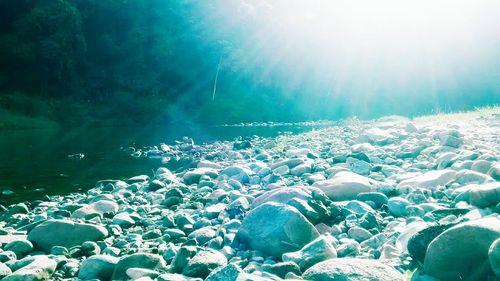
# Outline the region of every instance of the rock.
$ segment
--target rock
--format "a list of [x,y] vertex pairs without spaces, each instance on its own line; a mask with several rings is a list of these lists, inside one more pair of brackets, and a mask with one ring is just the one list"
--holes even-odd
[[378,192],[368,192],[364,193],[359,193],[355,199],[366,203],[367,202],[369,201],[375,203],[376,208],[380,208],[382,205],[387,204],[388,198],[385,194]]
[[72,213],[71,217],[74,218],[84,218],[88,216],[94,215],[98,215],[102,217],[105,214],[113,214],[113,215],[118,211],[119,207],[117,203],[113,201],[107,200],[100,200],[87,205],[86,205],[77,210]]
[[351,258],[334,258],[317,264],[307,270],[302,276],[304,279],[312,281],[334,281],[338,280],[347,281],[401,281],[405,280],[404,276],[396,270],[389,266],[374,260]]
[[48,253],[53,246],[62,246],[68,248],[79,245],[86,241],[98,241],[103,239],[108,235],[108,231],[104,227],[83,223],[77,223],[66,220],[48,220],[38,225],[29,232],[27,239],[42,250]]
[[281,278],[286,278],[287,274],[292,273],[296,275],[301,275],[301,271],[298,265],[294,262],[289,261],[287,262],[281,262],[273,264],[265,264],[262,266],[262,270],[268,273],[273,274]]
[[408,251],[411,257],[416,261],[422,264],[424,263],[426,252],[430,243],[439,235],[447,229],[453,225],[433,225],[435,226],[430,226],[421,230],[417,231],[413,236],[409,238],[407,245]]
[[148,269],[140,268],[130,268],[126,270],[126,274],[128,278],[129,279],[134,280],[138,280],[142,278],[150,278],[147,280],[152,280],[158,277],[159,275],[158,271]]
[[[398,240],[404,252],[408,252],[408,246],[409,240],[413,237],[420,231],[429,227],[429,224],[423,221],[416,220],[406,225],[404,230],[401,233],[398,238]],[[425,249],[425,251],[427,247],[426,245]]]
[[240,182],[241,183],[248,183],[251,175],[255,174],[254,173],[253,171],[245,167],[239,166],[233,165],[235,166],[230,166],[223,169],[220,173],[220,174],[236,180]]
[[167,185],[163,182],[157,179],[153,179],[149,184],[147,188],[148,191],[156,191],[160,189],[165,188]]
[[432,189],[438,186],[444,186],[454,180],[455,176],[456,176],[457,172],[449,169],[430,171],[415,177],[405,180],[401,181],[397,186],[398,189],[403,189],[407,187],[417,188]]
[[310,267],[319,262],[329,259],[337,257],[337,253],[334,247],[327,237],[322,235],[317,238],[306,245],[301,249],[299,251],[286,253],[282,255],[282,260],[286,262],[287,261],[291,261],[295,263],[299,266],[301,270],[305,270]]
[[290,170],[290,173],[295,176],[301,176],[306,173],[310,173],[312,169],[311,166],[312,165],[308,163],[304,163],[304,164],[299,165],[295,167]]
[[207,248],[204,248],[196,253],[193,258],[191,258],[186,266],[183,271],[183,275],[194,277],[205,278],[210,274],[210,272],[219,267],[227,265],[227,258],[221,253],[215,250]]
[[284,187],[268,191],[256,198],[250,207],[255,208],[265,203],[272,202],[287,204],[291,200],[295,198],[304,199],[308,200],[313,198],[310,192],[306,188],[298,187]]
[[500,238],[497,238],[494,243],[490,246],[488,254],[489,261],[491,268],[495,274],[497,278],[500,278]]
[[16,240],[18,241],[13,241],[9,243],[3,247],[3,250],[8,251],[13,251],[19,257],[20,255],[23,256],[33,250],[33,245],[30,241],[26,240]]
[[108,280],[112,277],[114,270],[115,266],[118,262],[118,258],[106,255],[94,255],[85,260],[81,263],[80,268],[78,274],[78,279],[88,280],[93,279]]
[[375,182],[368,178],[354,173],[345,171],[341,171],[336,174],[331,178],[324,181],[317,182],[312,185],[317,187],[321,190],[332,200],[339,201],[350,200],[355,199],[358,194],[371,191]]
[[499,179],[500,181],[500,163],[494,163],[491,168],[488,170],[487,174],[494,179],[498,181]]
[[181,274],[170,273],[166,273],[158,276],[157,280],[160,281],[202,281],[202,279],[198,278],[193,278],[185,276]]
[[155,270],[160,270],[165,268],[165,262],[161,256],[155,254],[145,253],[136,253],[121,258],[116,265],[113,272],[112,279],[115,280],[125,280],[127,277],[126,273],[128,268],[139,268]]
[[367,230],[363,228],[355,226],[352,226],[348,231],[348,235],[352,238],[358,242],[361,242],[366,240],[372,237],[372,234]]
[[467,184],[474,184],[472,183],[481,184],[495,181],[489,176],[488,175],[473,171],[467,170],[462,170],[457,172],[455,180],[458,183],[462,185]]
[[459,148],[463,143],[463,140],[461,135],[459,131],[455,130],[451,130],[440,133],[439,136],[440,144],[443,146],[447,146],[455,148]]
[[495,182],[481,185],[469,185],[470,189],[469,190],[469,203],[476,206],[480,207],[484,207],[493,206],[500,202],[500,182]]
[[259,250],[269,255],[279,257],[284,253],[298,250],[311,241],[318,237],[319,233],[309,221],[298,211],[294,208],[284,204],[270,202],[261,205],[248,213],[245,217],[238,231],[236,236],[239,241],[249,246],[255,250]]
[[10,267],[14,272],[1,280],[5,281],[30,281],[49,280],[56,269],[57,263],[53,260],[46,256],[38,255],[40,256],[30,256],[18,261]]
[[116,214],[113,218],[113,224],[118,225],[122,227],[129,227],[135,224],[135,220],[131,217],[129,213],[125,212],[123,212]]
[[217,236],[217,233],[215,228],[210,226],[207,226],[196,230],[189,234],[188,238],[196,240],[198,243],[198,245],[203,245],[209,241],[213,238]]
[[10,268],[4,264],[5,263],[0,262],[0,279],[4,278],[4,277],[9,275],[13,273],[12,272]]
[[393,215],[397,217],[401,217],[406,215],[406,209],[411,203],[407,200],[401,197],[393,197],[389,199],[387,204],[389,212]]
[[197,168],[191,171],[186,172],[183,177],[183,180],[185,184],[189,185],[198,183],[200,178],[205,175],[210,177],[213,178],[217,177],[218,173],[219,172],[215,169],[211,168],[207,168],[203,167],[205,168]]
[[245,274],[242,269],[238,266],[234,264],[229,264],[226,266],[217,268],[209,274],[205,280],[206,281],[235,281],[239,280],[238,276],[242,275],[246,275]]
[[489,266],[484,266],[488,261],[488,251],[491,245],[500,235],[500,220],[494,217],[491,217],[478,220],[465,222],[448,229],[435,238],[429,245],[425,256],[424,269],[427,274],[445,281],[452,280],[485,280],[489,270]]

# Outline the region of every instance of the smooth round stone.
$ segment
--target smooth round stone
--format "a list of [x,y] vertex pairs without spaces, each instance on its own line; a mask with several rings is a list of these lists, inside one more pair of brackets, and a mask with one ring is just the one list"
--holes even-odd
[[489,261],[491,268],[497,277],[498,278],[500,278],[500,238],[493,242],[489,249],[488,255]]
[[4,264],[5,263],[0,262],[0,279],[4,278],[6,276],[10,275],[12,272],[10,268]]
[[489,268],[483,266],[488,260],[488,252],[491,245],[500,235],[500,219],[493,217],[492,217],[462,223],[448,229],[435,238],[429,245],[425,256],[424,265],[424,269],[427,274],[445,281],[458,280],[486,280]]
[[46,252],[49,252],[53,246],[62,246],[68,248],[80,245],[86,241],[98,241],[103,239],[108,235],[108,231],[104,227],[83,223],[76,223],[72,221],[64,220],[49,220],[38,225],[28,233],[28,240],[41,249]]
[[183,270],[183,275],[194,277],[205,278],[215,269],[227,265],[227,258],[221,253],[212,249],[206,248],[199,251],[191,258],[186,266]]
[[130,268],[126,270],[126,272],[127,276],[132,280],[137,280],[141,278],[148,277],[151,279],[158,277],[159,273],[158,271],[148,269],[140,268]]
[[18,241],[13,241],[9,243],[3,248],[5,251],[9,251],[9,250],[22,255],[31,252],[33,249],[33,245],[30,241],[26,240],[16,240]]
[[124,212],[116,214],[113,218],[113,224],[118,225],[124,227],[129,227],[135,224],[135,220],[133,219],[132,218],[129,213],[125,212]]
[[105,214],[114,214],[118,211],[119,207],[117,203],[111,200],[105,199],[104,200],[100,200],[84,206],[77,210],[72,213],[71,217],[74,218],[84,218],[88,216],[94,215],[98,215],[102,217]]
[[334,258],[317,264],[305,271],[302,276],[305,280],[316,281],[335,281],[339,280],[346,281],[401,281],[405,280],[404,276],[396,270],[389,266],[374,260],[351,258]]
[[376,208],[380,208],[382,205],[387,204],[388,198],[385,194],[378,192],[365,192],[357,195],[356,200],[362,201],[363,202],[367,202],[369,201],[375,203]]
[[372,237],[372,235],[369,231],[365,229],[360,227],[354,226],[355,227],[351,227],[348,231],[348,235],[352,238],[359,242],[361,242],[368,239]]
[[375,181],[369,178],[351,172],[345,171],[341,171],[336,174],[331,178],[324,181],[315,182],[313,186],[317,187],[323,191],[331,200],[338,201],[350,200],[355,199],[358,194],[372,191],[373,186]]
[[293,262],[298,265],[301,270],[305,270],[313,265],[317,263],[328,259],[337,257],[337,253],[329,238],[326,236],[322,235],[306,245],[298,251],[294,252],[286,253],[282,255],[282,260],[285,262]]
[[397,217],[401,217],[406,215],[406,207],[412,204],[407,200],[401,197],[393,197],[388,199],[388,201],[387,205],[390,213],[395,216]]
[[109,280],[113,273],[115,266],[119,259],[108,255],[96,255],[90,257],[86,259],[81,263],[78,275],[78,279],[88,280],[92,279]]
[[161,256],[155,254],[143,253],[137,253],[131,255],[125,256],[120,259],[116,265],[112,276],[112,280],[122,280],[126,279],[127,275],[126,271],[130,268],[141,268],[155,270],[161,270],[165,268],[165,262]]
[[484,208],[484,207],[493,206],[500,202],[500,182],[494,182],[490,183],[481,185],[471,185],[469,191],[469,203],[476,206]]
[[10,281],[33,280],[49,280],[56,269],[57,263],[52,259],[47,256],[38,255],[40,256],[30,256],[16,262],[10,266],[13,271],[13,273],[9,275],[2,279],[2,281]]
[[252,249],[261,251],[269,255],[279,257],[284,253],[298,250],[305,245],[319,236],[318,232],[314,227],[299,211],[294,208],[284,204],[270,202],[261,205],[248,213],[245,217],[237,233],[236,237],[240,242],[248,245]]

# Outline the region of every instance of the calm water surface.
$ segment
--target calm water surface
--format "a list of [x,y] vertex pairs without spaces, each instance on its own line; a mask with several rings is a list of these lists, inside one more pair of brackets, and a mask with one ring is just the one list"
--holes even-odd
[[[89,189],[93,187],[96,181],[104,179],[123,179],[142,174],[151,175],[153,170],[161,166],[160,160],[141,158],[133,158],[122,151],[121,147],[139,147],[155,145],[162,143],[170,144],[184,136],[188,136],[194,139],[197,144],[212,142],[218,140],[230,140],[240,136],[249,136],[256,135],[264,137],[275,136],[284,131],[296,133],[312,130],[312,126],[271,126],[219,127],[176,126],[170,125],[165,127],[119,128],[82,128],[64,129],[0,131],[0,146],[2,150],[0,154],[0,204],[6,205],[21,201],[41,199],[46,195],[65,194]],[[86,156],[80,161],[69,159],[68,155],[82,152]]]

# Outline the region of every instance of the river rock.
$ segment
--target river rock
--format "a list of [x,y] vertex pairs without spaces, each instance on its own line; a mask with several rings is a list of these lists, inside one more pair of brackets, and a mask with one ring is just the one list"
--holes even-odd
[[469,190],[469,200],[470,204],[475,206],[482,207],[494,206],[500,202],[500,182],[495,182],[481,185],[469,185],[470,189]]
[[3,247],[3,250],[8,251],[13,251],[19,258],[19,256],[23,256],[33,250],[33,245],[30,241],[26,240],[16,240],[18,241],[13,241],[9,243]]
[[401,181],[397,186],[398,189],[403,189],[407,187],[417,188],[432,189],[438,186],[443,186],[453,181],[457,173],[456,171],[448,169],[440,170],[430,171],[415,177],[405,180]]
[[427,274],[445,281],[452,280],[485,280],[490,268],[483,265],[488,263],[488,251],[491,245],[500,235],[500,219],[494,217],[490,217],[474,221],[465,222],[450,228],[439,235],[430,243],[425,256],[424,269]]
[[[18,261],[12,265],[11,264],[11,269],[15,269],[13,273],[2,279],[4,281],[30,281],[49,280],[56,269],[57,263],[51,259],[47,256],[40,255],[38,256],[30,256]],[[19,266],[21,268],[16,268]]]
[[405,215],[406,215],[406,209],[411,203],[407,200],[401,197],[393,197],[389,199],[387,204],[389,212],[393,215],[397,217],[401,217]]
[[84,218],[87,216],[96,215],[96,214],[102,217],[105,214],[113,214],[113,215],[118,211],[119,207],[117,203],[113,201],[107,200],[100,200],[87,205],[86,205],[77,210],[72,213],[71,217],[74,218]]
[[351,258],[335,258],[324,261],[313,266],[304,273],[302,277],[307,280],[314,281],[335,281],[339,280],[346,281],[401,281],[405,280],[404,276],[396,270],[389,266],[374,260]]
[[217,177],[218,173],[217,169],[202,167],[204,168],[197,168],[193,170],[186,172],[183,177],[183,180],[185,184],[189,185],[198,183],[201,177],[205,175],[209,176],[209,177],[213,178]]
[[283,187],[266,192],[255,199],[251,206],[253,209],[265,203],[269,202],[273,202],[287,204],[287,202],[295,198],[304,199],[308,200],[313,198],[307,189],[299,187]]
[[312,241],[306,245],[298,251],[294,252],[286,253],[282,255],[282,261],[291,261],[295,263],[299,266],[301,270],[305,270],[310,267],[319,262],[329,259],[337,257],[337,253],[334,247],[330,241],[326,236],[322,235],[321,236]]
[[4,264],[5,263],[0,262],[0,279],[4,278],[4,277],[9,275],[13,273],[12,272],[10,268]]
[[418,231],[412,236],[409,239],[407,243],[407,248],[410,255],[414,260],[422,264],[424,263],[425,256],[429,245],[436,237],[452,226],[453,225],[433,225],[422,229]]
[[79,245],[86,241],[98,241],[103,239],[108,235],[108,231],[104,227],[83,223],[77,223],[67,220],[48,220],[38,225],[32,230],[29,233],[27,238],[36,246],[48,253],[53,246],[62,246],[68,248]]
[[498,278],[500,278],[500,238],[499,238],[490,246],[488,255],[489,261],[491,268],[497,277]]
[[118,262],[119,259],[115,257],[107,255],[94,255],[85,260],[81,263],[78,275],[78,279],[88,280],[92,279],[109,280],[112,276],[115,266]]
[[121,258],[116,265],[113,272],[112,279],[115,280],[125,280],[127,277],[126,271],[130,268],[141,268],[155,270],[160,270],[165,268],[165,262],[161,256],[155,254],[145,253],[136,253]]
[[375,181],[363,176],[351,172],[345,171],[341,171],[334,175],[333,177],[326,180],[317,182],[312,185],[317,187],[321,190],[332,200],[339,201],[350,200],[355,199],[358,194],[372,191]]
[[215,250],[207,248],[204,248],[197,252],[189,261],[187,265],[184,269],[182,273],[187,276],[194,277],[205,278],[215,269],[227,265],[227,258],[221,253]]
[[239,241],[249,246],[255,250],[259,250],[269,255],[279,257],[284,253],[298,250],[311,241],[318,237],[319,233],[311,223],[296,209],[287,205],[279,203],[268,202],[250,211],[245,217],[238,231],[236,236]]

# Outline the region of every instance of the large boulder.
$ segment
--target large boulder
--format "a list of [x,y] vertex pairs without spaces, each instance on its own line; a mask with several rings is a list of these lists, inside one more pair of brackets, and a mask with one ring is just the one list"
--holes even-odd
[[103,239],[108,235],[108,231],[104,227],[83,223],[77,223],[67,220],[48,220],[38,225],[28,233],[28,240],[41,249],[48,253],[53,246],[62,246],[68,248],[79,245],[87,241],[98,241]]
[[40,255],[38,256],[30,256],[16,262],[10,266],[14,272],[1,280],[7,281],[34,281],[49,280],[56,269],[57,263],[51,259],[47,256]]
[[480,220],[465,222],[450,228],[439,235],[429,245],[425,256],[424,265],[424,269],[426,273],[443,281],[454,280],[485,280],[491,269],[488,264],[488,252],[491,245],[500,235],[500,219],[493,217],[489,217]]
[[369,178],[351,172],[345,171],[341,171],[334,175],[333,177],[326,180],[317,182],[312,185],[317,187],[325,193],[331,200],[340,201],[350,200],[355,199],[358,194],[372,191],[375,181]]
[[432,189],[438,186],[443,186],[449,183],[454,180],[457,173],[456,171],[448,169],[443,169],[445,170],[440,170],[430,171],[412,178],[404,180],[399,183],[397,187],[399,189],[403,189],[407,187],[428,189]]
[[317,264],[308,269],[302,276],[305,280],[316,281],[335,281],[339,280],[346,281],[401,281],[405,280],[403,275],[393,268],[377,261],[373,260],[354,258],[333,258]]
[[296,251],[320,235],[312,224],[295,208],[284,204],[272,202],[268,202],[259,206],[248,213],[244,219],[235,237],[242,243],[246,244],[255,250],[259,250],[269,255],[280,257],[283,253]]
[[126,273],[127,269],[132,268],[136,268],[156,270],[160,270],[165,268],[165,263],[164,259],[160,256],[155,254],[145,253],[136,253],[126,256],[122,257],[116,265],[112,276],[112,280],[125,280],[128,278]]

